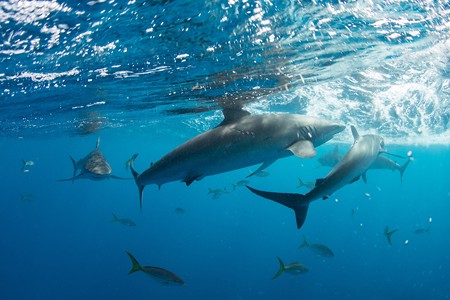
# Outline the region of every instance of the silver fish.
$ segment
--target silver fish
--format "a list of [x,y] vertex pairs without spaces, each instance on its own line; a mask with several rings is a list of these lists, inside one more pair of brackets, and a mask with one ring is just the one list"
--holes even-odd
[[164,284],[168,284],[183,285],[185,284],[183,280],[173,273],[165,269],[157,267],[147,266],[143,266],[139,264],[139,263],[132,254],[126,251],[132,262],[132,268],[128,274],[131,274],[137,271],[141,271]]
[[272,279],[274,279],[281,275],[284,272],[294,275],[302,274],[308,272],[308,268],[304,265],[298,262],[295,262],[285,265],[282,260],[278,257],[277,258],[279,262],[279,268],[278,272],[274,275]]

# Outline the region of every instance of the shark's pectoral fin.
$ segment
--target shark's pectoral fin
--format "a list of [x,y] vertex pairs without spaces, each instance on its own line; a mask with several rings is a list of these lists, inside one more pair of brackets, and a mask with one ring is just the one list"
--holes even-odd
[[316,154],[316,150],[312,142],[308,140],[302,140],[293,144],[286,149],[292,152],[292,153],[298,157],[303,158],[311,158],[315,157]]
[[359,180],[360,178],[360,176],[358,176],[356,177],[349,182],[352,183],[353,183]]
[[108,176],[113,179],[126,180],[132,180],[135,178],[126,178],[113,175]]
[[86,178],[85,174],[83,173],[80,174],[75,176],[74,176],[70,178],[64,179],[59,179],[56,181],[70,181],[74,182],[75,180],[80,179]]
[[195,176],[190,176],[183,180],[181,181],[184,182],[185,182],[186,186],[188,186],[192,184],[193,182],[197,180],[197,181],[202,179],[205,176],[199,175]]
[[367,184],[367,181],[366,172],[362,174],[362,178],[365,184]]
[[245,177],[247,178],[252,176],[264,170],[276,161],[277,160],[271,160],[273,161],[268,161],[263,163],[258,169],[247,176]]

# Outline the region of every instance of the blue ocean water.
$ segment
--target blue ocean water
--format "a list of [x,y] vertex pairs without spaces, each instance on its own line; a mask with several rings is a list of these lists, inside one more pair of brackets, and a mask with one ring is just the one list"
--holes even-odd
[[[263,1],[239,0],[195,1],[178,0],[144,1],[16,1],[0,1],[0,129],[2,188],[0,216],[0,299],[281,299],[449,299],[450,291],[449,229],[450,194],[446,173],[450,168],[449,150],[450,74],[450,4],[446,1]],[[361,133],[377,133],[385,138],[387,151],[404,156],[411,150],[414,156],[401,181],[398,171],[369,170],[367,185],[361,180],[336,191],[328,200],[312,202],[304,227],[297,231],[292,210],[252,194],[242,186],[233,189],[233,184],[245,178],[255,166],[204,178],[188,187],[178,182],[146,187],[142,213],[139,208],[138,191],[133,180],[78,180],[73,183],[56,180],[72,177],[73,167],[69,155],[78,160],[94,149],[99,136],[100,148],[117,176],[132,178],[125,162],[135,153],[139,153],[134,166],[140,172],[181,143],[219,124],[223,118],[221,108],[237,104],[253,114],[284,112],[310,115],[357,127]],[[317,158],[303,159],[292,156],[279,160],[268,168],[269,176],[248,178],[252,187],[274,191],[305,193],[307,188],[297,189],[299,177],[305,182],[323,178],[331,168],[319,166]],[[163,285],[140,272],[128,275],[132,265],[125,251],[131,252],[143,264],[171,270],[186,282],[184,286]],[[332,151],[337,143],[343,155],[353,140],[348,128],[317,150],[317,157]],[[287,264],[296,261],[306,265],[308,273],[296,275],[286,273],[272,280],[279,267],[277,255]],[[309,242],[324,244],[334,251],[334,258],[322,257],[299,247],[305,235]],[[112,214],[135,221],[132,228],[112,221]],[[384,234],[386,226],[396,230],[390,246]],[[225,189],[226,193],[213,198],[208,189]],[[23,161],[34,162],[23,169]],[[402,164],[406,159],[392,158]]]

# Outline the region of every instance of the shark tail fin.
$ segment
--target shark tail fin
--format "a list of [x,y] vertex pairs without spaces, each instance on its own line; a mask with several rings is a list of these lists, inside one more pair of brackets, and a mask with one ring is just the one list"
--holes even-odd
[[414,160],[411,153],[411,156],[408,156],[408,160],[399,168],[401,183],[403,180],[403,175],[406,169],[411,161]]
[[134,179],[138,188],[139,193],[140,207],[141,212],[142,212],[142,208],[143,192],[145,185],[140,185],[138,182],[139,173],[134,169],[134,161],[138,154],[134,154],[130,162],[130,169],[132,173]]
[[277,258],[278,260],[280,265],[279,268],[279,269],[275,275],[274,275],[272,279],[274,279],[278,277],[282,274],[285,269],[285,267],[283,262],[278,256]]
[[273,201],[283,205],[290,208],[294,210],[296,218],[297,228],[300,229],[303,225],[305,221],[310,202],[305,195],[301,194],[282,193],[268,192],[259,190],[246,186],[250,191],[262,197]]
[[308,244],[305,236],[303,233],[303,242],[299,247],[299,248],[303,248],[307,246],[308,246]]
[[139,263],[135,258],[130,252],[126,251],[126,252],[130,258],[132,263],[132,267],[128,274],[131,274],[137,271],[141,270],[141,267]]

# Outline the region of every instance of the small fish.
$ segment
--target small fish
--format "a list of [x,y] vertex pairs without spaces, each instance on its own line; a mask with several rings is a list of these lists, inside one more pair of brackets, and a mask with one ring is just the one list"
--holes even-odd
[[126,251],[132,262],[132,268],[128,274],[131,274],[137,271],[141,271],[150,276],[160,281],[165,285],[171,284],[178,285],[183,285],[185,284],[183,280],[173,273],[165,269],[157,267],[145,266],[141,266],[132,254]]
[[125,167],[128,172],[128,170],[132,162],[137,158],[138,154],[133,154],[125,163]]
[[429,233],[431,228],[430,226],[426,228],[419,228],[414,231],[414,233],[419,235],[420,234]]
[[303,182],[299,177],[298,179],[298,183],[299,181],[297,188],[299,188],[306,187],[310,189],[314,188],[315,184],[314,182]]
[[250,183],[248,180],[241,180],[233,184],[233,190],[234,192],[237,187],[241,187],[246,185]]
[[322,244],[309,244],[306,239],[304,235],[303,236],[303,242],[299,247],[299,248],[303,248],[305,247],[309,249],[309,250],[322,257],[334,257],[334,254],[332,250],[328,247]]
[[385,235],[387,239],[389,244],[392,245],[391,240],[392,235],[399,230],[397,230],[397,229],[390,231],[388,226],[387,225],[384,231],[384,235]]
[[113,218],[112,222],[117,222],[125,226],[130,226],[128,227],[136,226],[135,222],[130,219],[124,218],[118,218],[113,212]]
[[24,201],[33,201],[35,200],[35,196],[31,194],[21,194],[21,200]]
[[284,265],[283,261],[278,257],[276,258],[278,259],[280,266],[278,272],[276,273],[272,279],[274,279],[281,275],[284,272],[286,272],[293,275],[296,275],[305,273],[309,271],[306,266],[298,262],[294,262],[287,265]]
[[182,214],[186,212],[186,210],[180,207],[178,207],[175,209],[175,213],[180,214]]
[[22,159],[23,165],[21,170],[25,172],[29,172],[29,168],[27,168],[35,165],[34,161],[30,160],[27,161],[23,160]]
[[214,189],[208,188],[209,191],[208,194],[212,194],[212,198],[214,199],[218,199],[221,196],[226,193],[229,193],[226,191],[226,187],[222,188],[224,189]]

